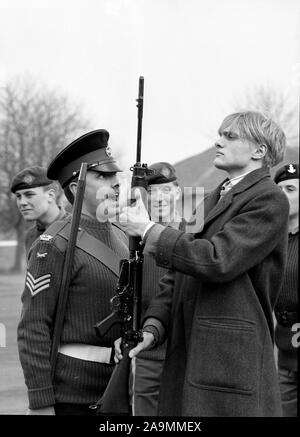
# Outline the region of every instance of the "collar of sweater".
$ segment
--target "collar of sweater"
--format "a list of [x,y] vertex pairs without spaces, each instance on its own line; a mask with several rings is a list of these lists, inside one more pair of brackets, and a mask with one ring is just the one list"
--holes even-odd
[[103,222],[99,222],[98,220],[88,216],[86,214],[82,214],[80,220],[80,225],[84,228],[86,228],[98,230],[110,230],[112,229],[112,225],[109,221]]
[[[57,216],[54,221],[61,220],[68,217],[69,215],[62,206],[58,206],[59,210],[59,212]],[[47,224],[41,223],[38,219],[36,222],[36,227],[38,231],[43,232],[47,229],[47,228],[52,222]]]

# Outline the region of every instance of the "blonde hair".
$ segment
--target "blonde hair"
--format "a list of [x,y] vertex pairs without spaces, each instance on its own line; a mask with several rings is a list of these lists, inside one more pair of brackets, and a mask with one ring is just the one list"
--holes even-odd
[[224,119],[218,131],[220,135],[228,127],[237,131],[242,139],[250,141],[259,145],[265,144],[267,151],[262,162],[264,167],[273,167],[283,160],[286,147],[286,138],[285,134],[278,124],[271,119],[263,115],[262,113],[253,111],[247,111],[230,114]]

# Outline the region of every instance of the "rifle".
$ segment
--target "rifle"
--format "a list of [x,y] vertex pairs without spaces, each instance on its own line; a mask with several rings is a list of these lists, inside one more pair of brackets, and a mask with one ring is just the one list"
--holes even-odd
[[[130,256],[129,260],[121,260],[120,265],[120,275],[116,290],[116,294],[111,300],[113,310],[111,314],[95,325],[95,329],[100,337],[103,337],[106,333],[115,324],[121,324],[122,328],[122,343],[121,343],[123,359],[115,367],[105,391],[100,399],[93,405],[89,408],[97,409],[96,415],[131,415],[129,392],[129,378],[130,374],[131,360],[128,355],[130,350],[139,342],[143,339],[140,323],[141,314],[142,277],[143,259],[143,251],[140,237],[129,237],[129,250]],[[141,164],[141,145],[144,89],[144,77],[139,77],[139,93],[137,101],[138,114],[137,147],[136,163],[130,169],[133,173],[132,177],[131,188],[140,187],[146,194],[147,182],[146,177],[150,172],[147,167],[147,164]]]
[[71,277],[71,272],[75,248],[77,239],[78,229],[82,207],[83,198],[84,196],[85,186],[87,167],[87,163],[82,163],[79,174],[76,194],[74,202],[73,210],[70,233],[64,264],[62,278],[60,285],[58,301],[56,311],[56,315],[53,332],[51,351],[50,356],[51,374],[52,380],[54,376],[57,354],[61,336],[65,313],[69,290],[69,286]]

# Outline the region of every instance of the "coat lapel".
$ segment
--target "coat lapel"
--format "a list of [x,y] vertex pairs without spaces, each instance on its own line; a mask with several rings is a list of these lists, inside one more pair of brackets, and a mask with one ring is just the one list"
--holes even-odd
[[208,203],[205,207],[205,214],[204,227],[209,222],[219,215],[225,210],[229,207],[232,202],[233,198],[233,194],[232,192],[233,188],[221,199],[219,201],[220,195],[220,191],[222,184],[216,189],[216,191],[214,194],[214,202],[208,202]]
[[220,191],[223,184],[227,179],[222,182],[211,194],[207,199],[204,206],[204,227],[210,222],[227,209],[231,204],[235,195],[242,192],[246,190],[253,185],[263,178],[270,177],[270,174],[268,170],[264,168],[259,168],[261,169],[255,170],[247,175],[228,192],[223,198],[219,200],[220,196]]

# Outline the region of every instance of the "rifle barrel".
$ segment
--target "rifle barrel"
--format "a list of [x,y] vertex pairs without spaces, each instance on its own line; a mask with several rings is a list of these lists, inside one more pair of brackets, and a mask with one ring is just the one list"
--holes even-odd
[[139,93],[137,101],[138,113],[138,119],[137,140],[137,149],[136,162],[139,163],[141,162],[141,148],[142,128],[143,108],[144,87],[144,77],[140,75],[139,82]]
[[68,295],[73,260],[76,243],[81,212],[84,193],[87,168],[87,163],[82,163],[81,166],[78,181],[77,190],[74,203],[70,235],[66,252],[62,277],[62,280],[60,286],[57,308],[57,313],[54,326],[51,350],[50,358],[51,372],[52,379],[54,377],[56,360],[63,325],[66,306]]

